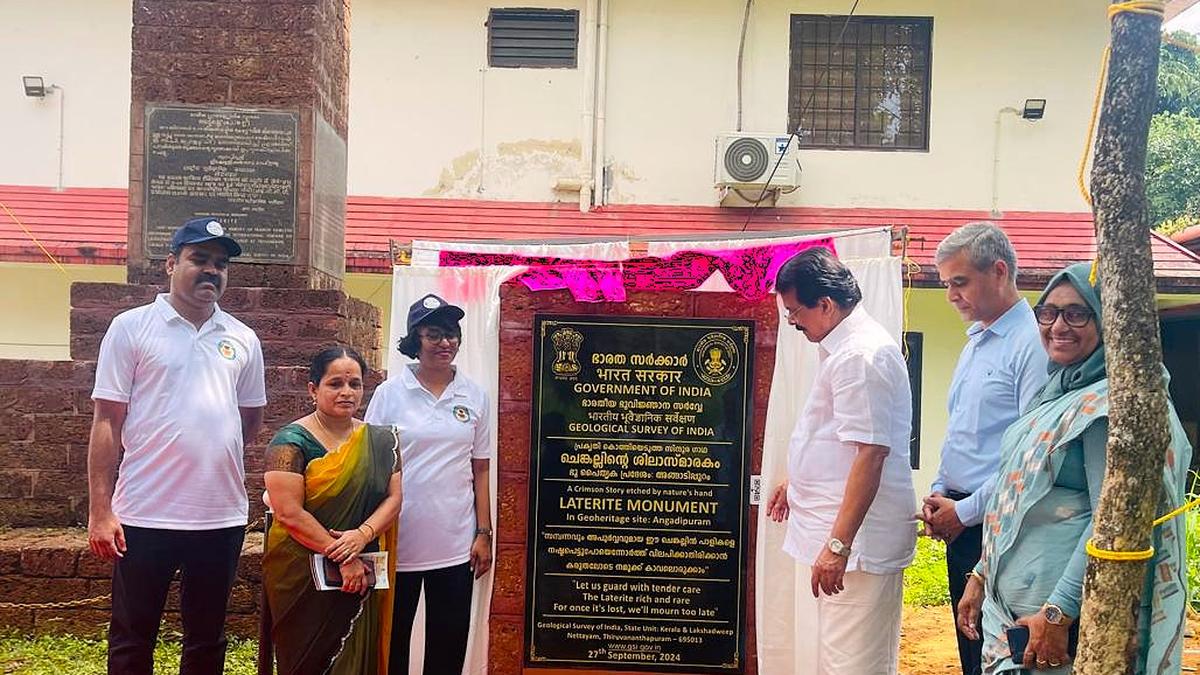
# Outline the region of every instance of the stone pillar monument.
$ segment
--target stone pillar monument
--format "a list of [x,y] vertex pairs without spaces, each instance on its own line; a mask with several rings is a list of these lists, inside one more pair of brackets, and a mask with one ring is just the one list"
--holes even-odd
[[285,3],[250,0],[134,0],[132,40],[128,269],[130,283],[159,283],[171,231],[189,217],[214,216],[245,248],[231,275],[231,285],[323,289],[338,289],[344,272],[344,233],[348,107],[348,0],[291,0]]

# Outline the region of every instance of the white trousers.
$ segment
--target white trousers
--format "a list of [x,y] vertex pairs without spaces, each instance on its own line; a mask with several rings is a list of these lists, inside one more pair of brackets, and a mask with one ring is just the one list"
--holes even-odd
[[795,675],[897,675],[902,610],[903,572],[881,575],[859,572],[847,572],[844,579],[845,590],[836,595],[823,595],[813,599],[808,583],[812,567],[797,564],[796,618],[797,654]]

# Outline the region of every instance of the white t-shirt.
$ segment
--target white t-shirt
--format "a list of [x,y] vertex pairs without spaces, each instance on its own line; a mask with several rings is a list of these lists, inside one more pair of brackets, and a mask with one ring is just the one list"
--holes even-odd
[[490,409],[487,393],[459,371],[438,399],[419,383],[415,374],[416,364],[410,364],[377,388],[372,397],[365,416],[367,423],[396,425],[398,429],[402,463],[403,502],[398,525],[396,571],[420,571],[455,566],[468,561],[476,527],[474,487],[471,459],[490,459]]
[[883,466],[879,488],[852,545],[846,570],[882,574],[898,573],[912,561],[915,543],[916,498],[912,483],[909,453],[912,402],[906,366],[896,342],[860,307],[854,310],[819,343],[820,362],[814,385],[792,435],[789,448],[788,497],[790,514],[784,550],[802,563],[811,566],[830,539],[831,530],[843,500],[850,469],[857,453],[856,443],[882,445],[890,449]]
[[200,330],[178,314],[163,293],[153,303],[123,312],[114,318],[101,343],[92,398],[128,404],[121,437],[123,452],[112,507],[122,524],[138,527],[183,530],[217,529],[247,524],[248,502],[244,482],[242,426],[238,407],[256,408],[267,404],[261,344],[252,329],[218,308]]

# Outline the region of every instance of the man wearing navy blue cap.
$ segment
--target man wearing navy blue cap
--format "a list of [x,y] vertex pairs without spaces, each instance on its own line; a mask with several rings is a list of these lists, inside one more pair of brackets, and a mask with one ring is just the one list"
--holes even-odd
[[241,254],[241,248],[216,218],[187,220],[174,234],[165,267],[170,281],[170,292],[114,318],[101,344],[93,393],[94,413],[88,456],[89,492],[88,546],[99,558],[114,561],[107,672],[124,675],[151,675],[159,625],[171,579],[179,571],[183,641],[180,675],[219,674],[223,669],[226,640],[224,630],[226,606],[235,575],[249,512],[242,457],[245,442],[252,441],[260,430],[266,398],[261,345],[254,331],[216,306],[226,287],[228,260]]

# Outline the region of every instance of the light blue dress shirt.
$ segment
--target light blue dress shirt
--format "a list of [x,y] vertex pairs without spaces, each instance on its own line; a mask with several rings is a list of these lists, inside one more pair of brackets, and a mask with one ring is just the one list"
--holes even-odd
[[1017,419],[1033,396],[1047,380],[1048,357],[1041,343],[1038,327],[1031,308],[1026,300],[1021,299],[989,326],[976,322],[967,330],[968,342],[961,353],[952,379],[948,402],[949,416],[938,473],[931,491],[944,494],[948,491],[971,493],[970,497],[956,503],[956,513],[963,525],[968,527],[981,524],[986,506],[995,487],[1001,437],[1009,425]]

